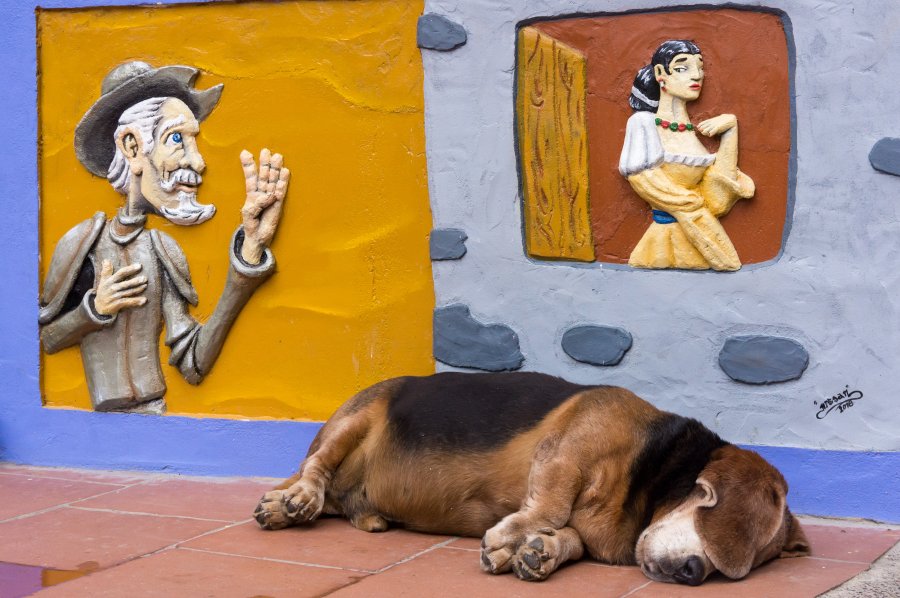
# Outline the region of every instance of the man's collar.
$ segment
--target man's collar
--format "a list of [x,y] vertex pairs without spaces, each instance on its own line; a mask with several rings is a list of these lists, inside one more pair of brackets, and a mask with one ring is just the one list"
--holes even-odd
[[110,227],[108,228],[110,237],[113,241],[120,245],[126,245],[132,242],[143,230],[146,220],[146,214],[127,214],[125,206],[118,210],[116,215],[112,220]]

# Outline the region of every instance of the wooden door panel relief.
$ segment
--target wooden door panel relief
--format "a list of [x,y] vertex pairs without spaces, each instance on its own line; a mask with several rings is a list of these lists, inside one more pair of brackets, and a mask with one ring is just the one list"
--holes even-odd
[[589,210],[588,151],[585,104],[587,87],[586,60],[584,55],[531,27],[525,27],[519,32],[517,110],[522,170],[526,245],[528,254],[534,257],[583,261],[595,261]]

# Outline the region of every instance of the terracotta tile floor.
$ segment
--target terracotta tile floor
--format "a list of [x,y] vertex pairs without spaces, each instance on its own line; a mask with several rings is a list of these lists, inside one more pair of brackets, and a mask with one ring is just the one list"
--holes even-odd
[[271,532],[261,531],[249,517],[260,495],[274,484],[274,480],[194,478],[166,475],[100,472],[0,465],[0,598],[14,598],[35,594],[50,597],[266,597],[398,597],[463,596],[467,598],[535,596],[647,597],[702,596],[803,598],[815,596],[864,571],[872,562],[900,540],[900,529],[849,522],[812,520],[805,524],[815,552],[813,557],[772,562],[751,573],[744,581],[734,583],[716,575],[698,589],[650,582],[635,567],[615,567],[584,561],[564,567],[546,582],[534,584],[519,581],[510,575],[490,576],[479,571],[478,540],[416,534],[396,529],[379,535],[357,531],[342,519],[324,519],[310,527]]

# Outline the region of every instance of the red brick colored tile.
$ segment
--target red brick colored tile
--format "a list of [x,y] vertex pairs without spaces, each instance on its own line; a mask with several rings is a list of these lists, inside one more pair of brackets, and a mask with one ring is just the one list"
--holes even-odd
[[0,475],[0,521],[86,498],[121,488],[117,485],[71,481],[19,475]]
[[647,580],[636,567],[608,567],[582,561],[562,567],[544,582],[532,583],[519,580],[513,574],[491,575],[480,570],[478,555],[470,551],[439,548],[331,594],[333,598],[358,598],[438,597],[495,598],[565,596],[589,596],[593,598],[617,598],[646,584]]
[[42,598],[86,596],[94,598],[133,596],[167,598],[185,596],[213,596],[217,598],[247,598],[251,596],[270,596],[300,598],[321,596],[362,579],[366,574],[342,570],[313,567],[179,549],[170,549],[148,557],[139,559],[45,590],[38,595]]
[[128,487],[107,495],[79,503],[79,507],[107,509],[131,512],[222,520],[231,522],[249,519],[261,496],[272,487],[270,483],[247,480],[239,481],[218,481],[214,479],[207,481],[186,480],[175,478],[149,480],[144,483]]
[[105,567],[136,556],[140,556],[220,527],[223,523],[180,518],[122,514],[97,511],[87,511],[66,507],[31,517],[0,523],[0,562],[9,562],[72,570],[87,567]]
[[308,526],[296,527],[275,531],[262,531],[255,522],[240,525],[185,543],[186,547],[253,557],[263,557],[302,563],[341,567],[369,571],[376,571],[445,541],[450,538],[416,533],[395,529],[380,533],[369,533],[354,529],[346,519],[329,518],[319,520]]
[[480,551],[481,547],[480,544],[482,539],[478,538],[461,537],[455,540],[447,546],[449,548]]
[[717,574],[707,580],[702,586],[694,587],[654,582],[632,594],[628,598],[721,598],[726,596],[730,598],[812,598],[836,586],[866,569],[869,565],[858,563],[848,563],[809,558],[795,558],[791,559],[777,559],[754,570],[742,580],[734,581]]
[[889,530],[873,528],[833,526],[829,525],[804,525],[803,528],[811,545],[813,557],[870,563],[875,560],[900,540],[900,530]]
[[75,481],[94,482],[124,485],[140,482],[154,474],[143,474],[131,472],[100,471],[94,470],[67,469],[51,467],[43,467],[23,466],[4,463],[0,463],[0,475],[23,475],[27,476]]

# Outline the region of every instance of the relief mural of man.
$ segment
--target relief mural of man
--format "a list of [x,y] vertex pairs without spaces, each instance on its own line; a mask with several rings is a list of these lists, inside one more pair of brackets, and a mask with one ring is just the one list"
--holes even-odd
[[196,385],[210,371],[237,316],[256,288],[274,272],[274,258],[269,247],[278,225],[290,176],[281,156],[262,149],[258,171],[252,155],[245,150],[240,155],[246,182],[246,200],[241,211],[242,221],[229,246],[230,265],[225,288],[211,317],[202,325],[190,315],[188,305],[198,305],[184,252],[172,238],[161,231],[145,229],[147,213],[159,215],[178,225],[197,225],[213,217],[216,207],[196,202],[205,164],[196,143],[200,124],[219,102],[222,84],[202,91],[191,87],[199,71],[186,65],[155,68],[143,62],[130,62],[114,68],[103,81],[101,96],[80,120],[75,133],[76,157],[93,174],[107,178],[126,203],[110,221],[101,211],[69,231],[57,244],[44,282],[39,315],[42,343],[48,354],[79,344],[92,403],[96,410],[163,413],[166,388],[160,364],[159,339],[165,325],[165,343],[171,348],[170,364],[178,368],[187,381]]

